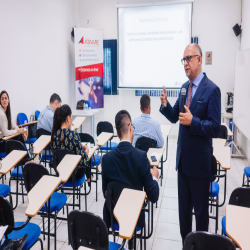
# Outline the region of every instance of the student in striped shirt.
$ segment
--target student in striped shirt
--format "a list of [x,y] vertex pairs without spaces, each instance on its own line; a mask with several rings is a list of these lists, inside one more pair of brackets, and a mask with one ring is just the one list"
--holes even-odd
[[150,96],[146,94],[143,94],[140,100],[140,107],[142,114],[137,118],[133,120],[134,132],[133,146],[135,146],[137,139],[144,136],[153,139],[157,142],[157,146],[158,148],[163,147],[164,143],[164,141],[161,130],[160,124],[156,121],[152,119],[150,115],[151,111]]

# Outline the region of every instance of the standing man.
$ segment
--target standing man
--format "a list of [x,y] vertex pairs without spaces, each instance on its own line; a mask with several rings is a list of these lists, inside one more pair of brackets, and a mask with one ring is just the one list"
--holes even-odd
[[178,189],[179,211],[180,232],[182,237],[183,244],[186,237],[192,230],[192,209],[194,209],[196,220],[196,231],[208,231],[209,215],[208,211],[209,189],[209,185],[212,174],[212,138],[218,137],[220,131],[221,117],[221,95],[220,90],[202,71],[202,51],[199,45],[195,44],[191,44],[186,47],[182,61],[186,75],[190,79],[180,87],[186,89],[186,98],[185,113],[181,113],[181,92],[173,108],[168,101],[165,87],[163,87],[163,92],[160,97],[161,101],[160,111],[170,122],[175,123],[179,120],[180,122],[179,133],[177,145],[176,170],[178,169]]
[[50,104],[46,106],[47,107],[43,110],[41,112],[38,118],[37,130],[38,129],[43,129],[49,132],[51,132],[52,131],[54,115],[55,110],[59,107],[61,107],[61,103],[62,103],[60,96],[58,94],[54,93],[50,98]]

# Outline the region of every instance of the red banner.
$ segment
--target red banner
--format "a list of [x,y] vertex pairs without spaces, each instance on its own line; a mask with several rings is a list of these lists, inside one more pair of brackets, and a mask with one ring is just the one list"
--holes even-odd
[[85,66],[83,66],[75,68],[75,71],[76,81],[84,79],[91,77],[98,76],[103,77],[103,63],[98,63],[100,64],[96,64]]

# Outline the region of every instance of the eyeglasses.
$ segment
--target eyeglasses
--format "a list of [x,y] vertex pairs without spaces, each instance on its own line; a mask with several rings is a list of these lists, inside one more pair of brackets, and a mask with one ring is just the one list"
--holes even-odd
[[186,60],[187,63],[189,63],[193,57],[200,56],[198,55],[189,55],[191,56],[187,56],[182,59],[181,60],[181,61],[184,66]]
[[131,125],[133,129],[134,131],[135,129],[135,128],[133,124],[132,123],[129,123],[128,126],[131,124]]

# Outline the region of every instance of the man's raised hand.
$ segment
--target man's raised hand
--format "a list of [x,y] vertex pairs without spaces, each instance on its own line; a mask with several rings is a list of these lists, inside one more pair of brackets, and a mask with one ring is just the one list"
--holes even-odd
[[160,97],[161,103],[165,108],[167,105],[167,95],[165,86],[163,86],[163,92],[162,92]]

